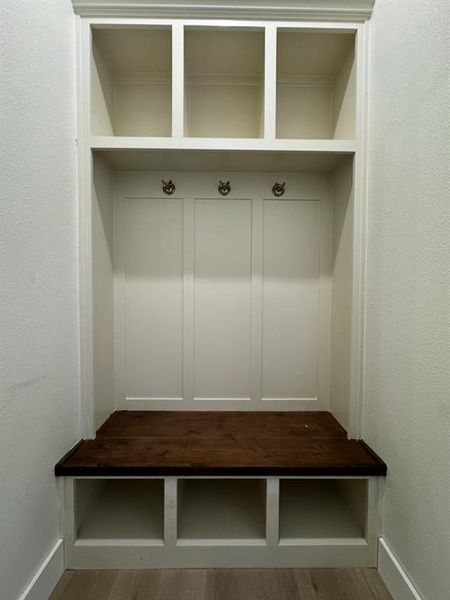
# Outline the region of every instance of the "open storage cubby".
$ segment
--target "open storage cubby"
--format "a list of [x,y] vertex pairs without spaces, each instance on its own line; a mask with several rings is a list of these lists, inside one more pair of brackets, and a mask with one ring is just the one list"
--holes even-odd
[[241,138],[261,138],[264,134],[263,130],[264,114],[263,106],[264,90],[264,29],[194,28],[187,27],[185,31],[185,110],[185,137]]
[[277,43],[277,138],[316,139],[351,139],[355,138],[356,85],[355,35],[350,33],[330,32],[314,32],[298,29],[279,29]]
[[91,131],[93,135],[142,136],[166,137],[172,134],[172,36],[170,27],[137,27],[105,28],[92,29],[91,86]]
[[292,543],[304,539],[361,539],[365,538],[368,499],[367,490],[367,480],[361,479],[281,479],[280,484],[279,521],[279,530],[280,544],[287,543]]
[[260,545],[265,543],[266,529],[266,481],[262,479],[186,479],[178,481],[178,545],[194,545],[213,540],[218,544],[234,543],[250,545]]
[[76,536],[78,540],[144,540],[162,544],[164,537],[164,479],[78,479],[76,483]]

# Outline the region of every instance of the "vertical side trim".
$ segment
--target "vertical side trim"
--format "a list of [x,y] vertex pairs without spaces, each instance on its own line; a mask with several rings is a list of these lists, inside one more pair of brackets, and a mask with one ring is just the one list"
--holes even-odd
[[378,570],[389,591],[395,600],[424,600],[415,587],[404,569],[392,551],[383,537],[379,538],[378,557]]
[[[330,195],[331,188],[328,186],[327,196],[319,199],[319,217],[317,241],[318,248],[317,250],[319,263],[318,268],[318,274],[317,325],[316,391],[321,410],[330,410],[330,382],[331,360],[331,333],[332,257],[333,209],[333,204]],[[329,241],[325,246],[324,240]]]
[[264,90],[264,139],[274,140],[276,136],[276,94],[277,64],[277,27],[274,25],[268,25],[265,29],[265,67]]
[[79,121],[78,126],[79,210],[78,214],[79,222],[79,283],[80,305],[80,368],[81,390],[81,435],[85,438],[95,438],[94,410],[93,359],[93,322],[92,283],[92,161],[90,146],[90,130],[91,126],[90,103],[90,66],[92,37],[89,23],[81,21],[78,28],[77,53],[78,87],[78,113]]
[[367,30],[365,25],[360,25],[356,35],[357,87],[356,118],[356,138],[357,148],[354,160],[354,216],[353,265],[352,320],[352,337],[350,399],[350,414],[348,433],[350,438],[360,438],[362,434],[362,408],[364,376],[363,371],[364,367],[365,285],[366,270],[367,186],[366,168],[367,164],[367,64],[368,42]]

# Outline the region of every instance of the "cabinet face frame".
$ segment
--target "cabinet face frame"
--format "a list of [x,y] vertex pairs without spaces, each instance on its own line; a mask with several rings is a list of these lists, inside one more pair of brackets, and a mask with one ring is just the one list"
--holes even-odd
[[[280,140],[275,140],[276,107],[276,56],[273,51],[276,45],[277,30],[338,31],[345,33],[355,33],[355,43],[357,76],[354,157],[354,182],[355,204],[353,252],[353,290],[350,412],[349,438],[359,438],[361,431],[364,375],[363,371],[366,243],[367,161],[366,145],[367,141],[367,100],[369,23],[321,22],[289,22],[176,19],[123,19],[99,18],[87,19],[76,16],[77,34],[77,72],[78,128],[77,143],[79,171],[78,178],[79,212],[80,361],[81,433],[84,438],[95,437],[93,398],[93,339],[91,190],[93,173],[92,152],[95,142],[91,135],[91,101],[90,69],[92,36],[90,27],[125,27],[172,26],[172,134],[171,143],[183,143],[184,119],[184,72],[183,39],[184,27],[225,27],[255,29],[265,28],[265,46],[264,137],[259,149],[280,150]],[[154,148],[159,146],[159,138],[141,138],[135,147],[144,148],[150,139]],[[217,148],[230,148],[229,139],[214,139],[210,142]],[[186,146],[192,148],[203,148],[200,138]],[[293,150],[299,147],[307,149],[308,141],[303,144],[289,145]],[[125,146],[131,139],[134,145],[135,138],[124,138]],[[315,150],[321,149],[321,144],[311,144]]]
[[[89,60],[86,56],[84,63],[88,68],[92,49],[92,29],[107,28],[163,28],[168,27],[172,29],[172,135],[169,139],[175,140],[192,139],[194,148],[204,138],[184,136],[186,127],[185,86],[185,63],[184,46],[186,29],[222,29],[256,31],[264,31],[264,69],[262,116],[262,137],[250,138],[256,140],[264,140],[266,149],[276,148],[272,144],[276,139],[277,53],[277,39],[279,31],[337,33],[355,34],[355,53],[357,61],[361,50],[358,40],[366,25],[358,23],[306,22],[297,23],[287,22],[211,20],[161,19],[80,19],[82,29],[86,30],[83,35],[83,51],[89,55]],[[89,106],[91,101],[90,68],[81,79],[81,84]],[[358,68],[357,77],[357,86],[359,87],[360,74]],[[167,138],[147,138],[162,141]],[[92,136],[93,139],[100,138],[104,136]],[[228,139],[209,137],[205,139]],[[88,130],[91,136],[91,125]]]
[[[203,477],[125,477],[80,477],[62,477],[59,483],[60,505],[59,522],[60,534],[65,540],[67,568],[175,568],[260,567],[371,567],[376,566],[377,541],[381,526],[381,510],[383,494],[383,481],[376,477],[315,476],[313,482],[366,481],[364,503],[364,535],[356,537],[304,537],[284,539],[280,535],[280,482],[290,480],[300,481],[312,478],[299,476],[243,477],[234,476],[217,478]],[[164,480],[164,539],[143,538],[133,539],[108,537],[96,538],[77,538],[77,481],[90,480],[95,484],[103,481]],[[213,484],[215,480],[224,482],[228,480],[247,482],[254,480],[264,481],[265,517],[265,536],[261,538],[222,539],[204,538],[185,540],[178,536],[178,512],[181,507],[178,481],[199,481],[204,479]]]

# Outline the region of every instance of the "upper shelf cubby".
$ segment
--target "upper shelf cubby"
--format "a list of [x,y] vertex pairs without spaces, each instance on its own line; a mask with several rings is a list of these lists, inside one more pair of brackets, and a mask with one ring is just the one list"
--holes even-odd
[[353,139],[355,135],[356,83],[355,34],[326,31],[313,32],[300,29],[279,29],[277,37],[277,87],[276,132],[277,138],[304,139]]
[[172,135],[172,35],[170,27],[102,28],[92,29],[91,82],[91,131],[93,135],[110,136],[141,136],[166,137]]
[[185,137],[222,138],[261,138],[265,135],[263,129],[264,115],[263,101],[264,97],[264,30],[237,28],[194,28],[186,27],[185,32]]
[[330,144],[326,151],[340,151],[330,146],[335,143],[355,141],[357,92],[356,71],[356,30],[312,28],[306,25],[288,26],[209,25],[173,22],[162,25],[93,25],[91,56],[91,135],[94,148],[99,139],[115,139],[128,148],[165,148],[206,150],[210,141],[215,149],[238,150],[302,151],[305,143],[309,152],[315,150],[314,143],[323,142]]

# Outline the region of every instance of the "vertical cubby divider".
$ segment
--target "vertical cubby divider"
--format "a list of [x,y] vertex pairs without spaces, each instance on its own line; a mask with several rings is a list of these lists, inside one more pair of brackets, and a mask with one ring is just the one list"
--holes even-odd
[[172,138],[181,139],[184,135],[185,101],[185,79],[184,56],[184,25],[177,23],[172,26]]
[[265,26],[265,45],[264,86],[264,139],[273,140],[276,138],[276,113],[277,91],[277,79],[276,75],[277,57],[277,28],[274,24]]

